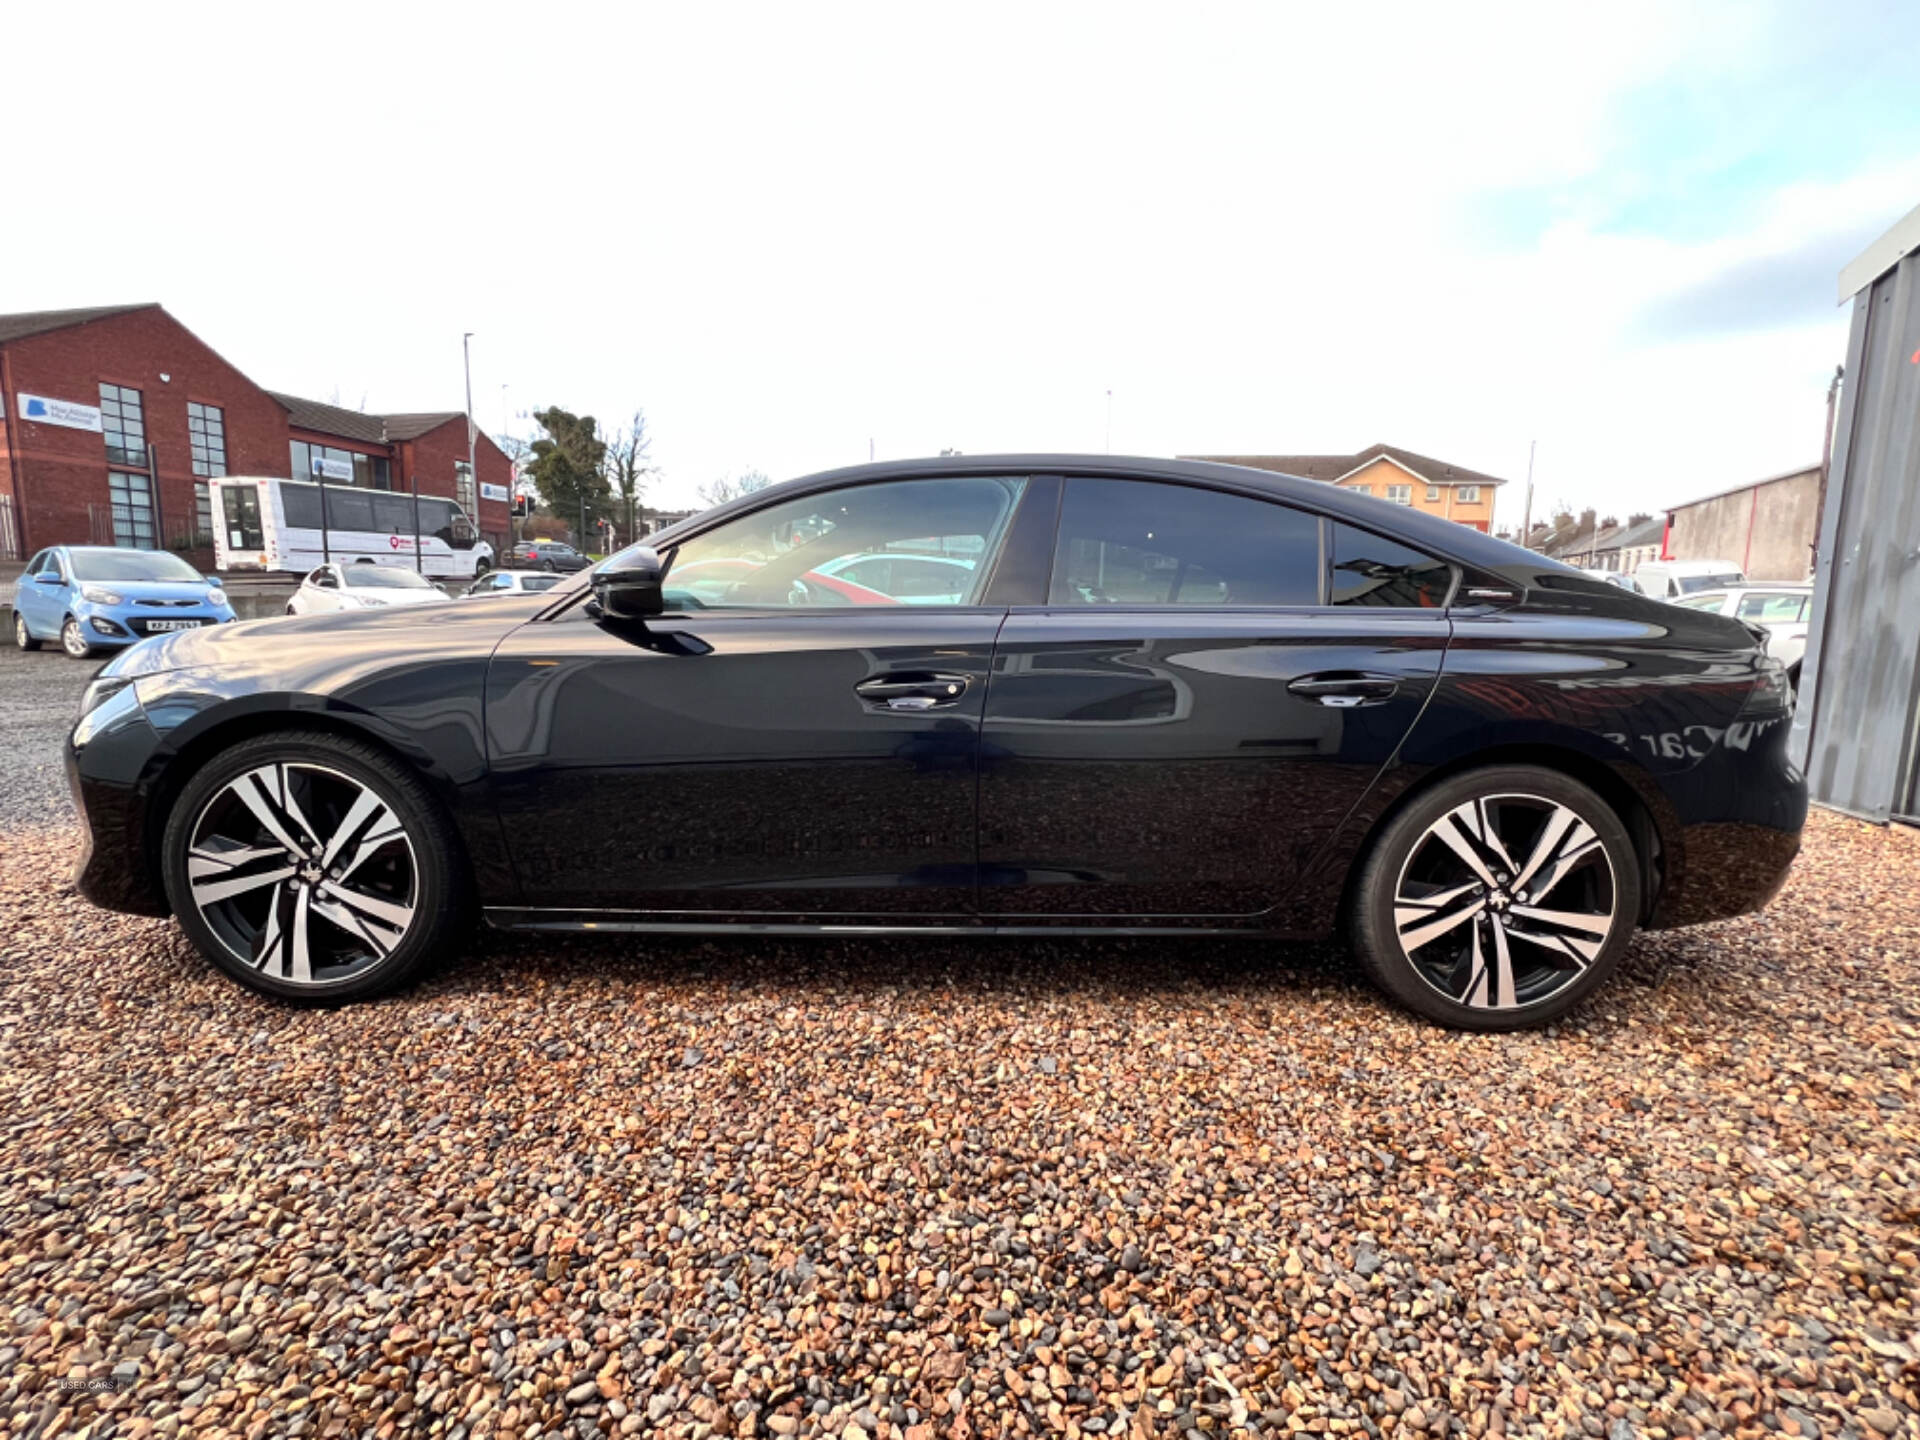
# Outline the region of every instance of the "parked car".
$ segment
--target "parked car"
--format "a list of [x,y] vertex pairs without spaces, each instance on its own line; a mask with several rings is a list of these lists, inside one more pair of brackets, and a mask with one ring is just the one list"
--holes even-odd
[[552,589],[561,583],[561,577],[554,573],[518,570],[501,570],[482,576],[471,583],[462,594],[462,599],[538,593]]
[[445,601],[447,596],[415,570],[360,562],[336,563],[324,564],[306,575],[285,607],[289,616],[320,614],[376,608],[417,606]]
[[592,563],[588,557],[565,543],[551,540],[528,540],[517,543],[510,549],[506,563],[509,568],[571,573],[585,568]]
[[[750,593],[759,582],[764,565],[761,559],[729,556],[681,565],[675,570],[673,584],[676,598],[682,603],[699,607],[728,603],[729,598],[739,593]],[[894,597],[847,579],[831,576],[818,569],[810,569],[785,581],[793,605],[891,605],[899,603]]]
[[1639,587],[1631,576],[1620,572],[1592,568],[1582,567],[1579,572],[1594,579],[1634,593],[1639,593]]
[[1633,573],[1640,592],[1654,598],[1670,600],[1708,589],[1717,589],[1745,584],[1745,576],[1739,567],[1727,561],[1712,560],[1646,561]]
[[902,604],[954,604],[971,588],[975,560],[968,558],[923,554],[907,551],[849,555],[827,562],[816,568],[820,576],[848,581]]
[[1754,582],[1749,585],[1697,592],[1674,603],[1764,626],[1767,633],[1766,651],[1784,666],[1796,691],[1799,687],[1801,663],[1804,658],[1813,585],[1778,582]]
[[[1420,1015],[1467,1029],[1506,1029],[1561,1017],[1607,981],[1636,927],[1680,926],[1755,911],[1779,889],[1799,844],[1807,790],[1789,759],[1785,673],[1736,619],[1649,601],[1463,526],[1322,484],[1223,465],[1102,457],[1005,456],[855,467],[762,490],[673,526],[541,596],[189,633],[140,646],[108,664],[88,689],[66,755],[91,838],[75,878],[82,894],[107,908],[174,916],[209,961],[251,988],[290,999],[354,1000],[405,984],[483,916],[497,927],[565,931],[1070,935],[1132,932],[1301,938],[1345,932],[1371,979]],[[955,604],[834,604],[801,579],[842,558],[911,546],[979,557]],[[685,578],[734,561],[727,583],[695,594]]]
[[17,583],[11,617],[15,645],[22,650],[36,650],[44,643],[58,642],[68,655],[80,659],[128,646],[147,637],[231,622],[237,618],[222,585],[169,552],[93,546],[55,546],[30,557]]

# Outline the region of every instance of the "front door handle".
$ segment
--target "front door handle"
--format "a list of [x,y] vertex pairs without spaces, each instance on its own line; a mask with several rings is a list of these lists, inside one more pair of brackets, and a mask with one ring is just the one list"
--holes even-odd
[[856,693],[871,706],[884,710],[909,712],[948,707],[958,703],[970,685],[971,676],[936,672],[896,672],[868,678],[855,686]]
[[1356,672],[1324,672],[1299,678],[1289,683],[1289,692],[1334,708],[1348,708],[1381,703],[1393,697],[1398,688],[1398,681],[1394,676]]

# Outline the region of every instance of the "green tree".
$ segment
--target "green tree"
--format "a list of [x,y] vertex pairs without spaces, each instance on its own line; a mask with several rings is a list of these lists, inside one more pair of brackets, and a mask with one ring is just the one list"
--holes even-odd
[[[523,473],[530,476],[544,504],[556,517],[571,526],[590,525],[595,518],[610,511],[608,482],[605,470],[607,447],[592,416],[577,416],[556,406],[533,414],[533,418],[546,434],[531,441],[531,458],[523,468]],[[576,538],[584,545],[589,537],[583,534]]]

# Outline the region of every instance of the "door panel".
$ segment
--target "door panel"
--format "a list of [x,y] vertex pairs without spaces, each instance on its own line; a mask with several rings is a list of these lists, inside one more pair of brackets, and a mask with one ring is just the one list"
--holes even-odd
[[1286,895],[1411,729],[1440,671],[1450,628],[1442,612],[1320,608],[1261,611],[1079,609],[1013,612],[1003,627],[994,657],[982,733],[980,798],[982,913],[989,916],[1250,915],[1269,909]]
[[903,607],[786,613],[712,611],[634,625],[571,617],[525,626],[502,643],[490,668],[486,722],[499,813],[528,907],[776,915],[962,915],[971,911],[975,881],[975,802],[977,747],[989,659],[1004,610]]

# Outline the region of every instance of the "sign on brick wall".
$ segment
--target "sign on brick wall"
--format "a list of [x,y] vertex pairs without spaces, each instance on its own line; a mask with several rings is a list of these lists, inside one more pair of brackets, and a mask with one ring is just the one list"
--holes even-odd
[[102,433],[102,412],[98,407],[29,394],[22,393],[17,396],[21,418],[46,424]]

